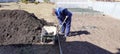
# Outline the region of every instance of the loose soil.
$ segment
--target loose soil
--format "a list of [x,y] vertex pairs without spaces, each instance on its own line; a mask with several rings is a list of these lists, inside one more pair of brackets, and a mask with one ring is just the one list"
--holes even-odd
[[0,10],[0,45],[15,44],[30,44],[34,43],[39,42],[39,37],[41,33],[41,28],[45,25],[47,25],[47,22],[43,19],[38,19],[35,15],[22,10]]
[[51,45],[44,45],[40,44],[40,38],[41,30],[44,25],[50,25],[52,24],[47,22],[43,19],[38,19],[35,15],[22,10],[0,10],[0,54],[57,54],[59,53],[58,46],[56,46],[49,44]]

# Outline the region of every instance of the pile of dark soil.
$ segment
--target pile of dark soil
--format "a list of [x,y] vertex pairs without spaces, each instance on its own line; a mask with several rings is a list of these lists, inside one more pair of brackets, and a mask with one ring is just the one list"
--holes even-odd
[[30,44],[34,43],[39,42],[39,38],[38,37],[40,36],[42,27],[45,25],[47,25],[47,22],[43,19],[38,19],[35,15],[22,10],[0,10],[0,45],[13,44]]

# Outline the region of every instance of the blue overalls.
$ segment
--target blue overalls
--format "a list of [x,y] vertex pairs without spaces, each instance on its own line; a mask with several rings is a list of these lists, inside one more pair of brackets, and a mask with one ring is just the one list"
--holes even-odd
[[68,36],[70,31],[71,24],[71,20],[72,14],[71,12],[66,9],[68,8],[64,8],[58,7],[60,8],[56,8],[55,13],[58,19],[60,25],[62,25],[63,21],[65,20],[66,16],[68,17],[64,24],[63,25],[61,29],[61,31],[63,34],[64,32],[66,36]]

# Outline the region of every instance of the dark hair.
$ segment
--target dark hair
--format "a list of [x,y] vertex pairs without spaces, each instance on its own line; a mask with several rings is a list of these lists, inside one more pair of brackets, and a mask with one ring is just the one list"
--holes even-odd
[[63,15],[67,15],[67,13],[68,9],[66,7],[62,12]]

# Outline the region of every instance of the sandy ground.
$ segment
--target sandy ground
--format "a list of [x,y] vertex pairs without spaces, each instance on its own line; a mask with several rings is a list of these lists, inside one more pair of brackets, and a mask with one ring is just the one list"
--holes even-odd
[[74,14],[73,17],[72,24],[71,33],[71,37],[66,38],[66,41],[62,41],[62,43],[64,51],[63,50],[64,54],[117,54],[117,53],[119,54],[120,50],[119,52],[120,48],[120,30],[119,32],[120,28],[120,20],[113,19],[112,17],[100,15],[86,15]]
[[[89,15],[73,14],[72,23],[71,32],[71,36],[66,38],[67,39],[61,38],[62,47],[63,51],[63,54],[120,54],[120,30],[119,32],[120,28],[120,20],[115,19],[109,16],[97,15]],[[31,4],[26,4],[28,5],[23,4],[19,5],[22,7],[20,9],[26,10],[30,12],[35,14],[37,16],[41,18],[41,17],[47,20],[48,21],[57,23],[56,22],[56,21],[55,17],[51,16],[51,9],[55,6],[51,4],[47,4],[45,3],[43,4],[37,4],[39,5]],[[53,47],[47,48],[48,47],[44,48],[41,48],[41,45],[37,46],[36,45],[32,45],[33,47],[26,46],[25,49],[26,49],[30,49],[30,51],[29,50],[27,52],[28,54],[28,52],[33,54],[37,54],[38,51],[38,53],[39,54],[58,54],[58,52],[55,51],[58,51],[58,48]],[[19,8],[18,5],[14,5],[17,3],[12,3],[9,5],[13,5],[15,6],[10,6],[6,4],[5,5],[4,7],[0,8],[1,9],[17,9]],[[12,50],[10,49],[12,48],[4,46],[6,47],[0,47],[0,54],[6,54],[4,53],[9,54],[6,51]],[[13,47],[14,51],[10,51],[14,53],[18,52],[18,54],[19,54],[20,51],[24,51],[25,50],[21,50],[22,48],[16,47],[18,48]],[[39,52],[43,52],[44,50],[44,53],[39,53]],[[13,8],[8,8],[10,7],[15,7]],[[51,53],[52,52],[56,52],[57,53]],[[17,49],[20,49],[20,50],[15,50]],[[31,53],[31,50],[34,51],[32,52]],[[50,50],[52,50],[54,51],[52,51],[50,52]],[[51,49],[49,50],[46,49]],[[25,53],[20,53],[23,54]],[[36,51],[37,49],[37,53]],[[49,51],[49,53],[47,52]]]

